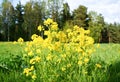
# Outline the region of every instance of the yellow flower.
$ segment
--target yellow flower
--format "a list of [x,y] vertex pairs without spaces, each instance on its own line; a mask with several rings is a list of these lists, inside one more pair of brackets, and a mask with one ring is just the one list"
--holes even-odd
[[34,54],[31,50],[28,54],[28,56],[33,56]]
[[37,48],[36,53],[40,54],[42,52],[40,51],[42,50],[38,49]]
[[44,30],[43,26],[39,25],[38,28],[39,32],[40,31]]
[[67,31],[69,34],[72,30],[71,29],[67,29],[66,33]]
[[78,65],[82,65],[82,61],[78,61]]
[[29,73],[29,69],[27,68],[25,68],[23,72],[24,74]]
[[13,44],[16,44],[18,42],[14,41]]
[[74,30],[78,30],[80,28],[76,25],[72,28],[74,28]]
[[94,39],[91,37],[86,36],[86,45],[85,43],[86,47],[88,45],[90,45],[94,43]]
[[23,38],[20,37],[18,40],[18,42],[24,42]]
[[48,60],[52,60],[52,55],[51,54],[47,54],[49,55],[45,58]]
[[34,66],[31,66],[30,70],[32,70],[30,71],[34,70]]
[[92,54],[94,50],[90,49],[87,51],[89,56],[90,54],[91,56],[91,52]]
[[79,46],[77,49],[76,47],[76,51],[79,53],[83,51]]
[[79,60],[82,60],[83,58],[83,56],[81,56],[80,55]]
[[35,63],[40,61],[41,59],[41,58],[37,56],[37,57],[30,59],[30,64],[35,64]]
[[26,76],[28,76],[32,73],[29,71],[32,71],[28,68],[25,68],[23,72]]
[[67,69],[64,67],[62,67],[61,70],[64,71]]
[[33,57],[30,61],[30,64],[35,64],[35,59]]
[[51,26],[51,30],[58,30],[58,24],[55,22],[53,22]]
[[69,32],[68,35],[69,38],[72,39],[73,33],[74,32]]
[[67,38],[66,34],[64,32],[60,31],[57,35],[57,39],[58,38],[60,42],[65,42]]
[[49,25],[53,23],[53,20],[49,18],[48,19],[44,21],[44,25],[48,26]]
[[35,80],[37,78],[35,74],[33,76],[32,74],[32,79]]
[[53,31],[51,34],[53,39],[54,38],[55,38],[57,34],[58,33]]
[[66,54],[62,54],[61,56],[62,58],[66,58]]
[[33,43],[37,45],[41,45],[39,44],[43,43],[43,38],[39,36],[33,40]]
[[41,58],[37,56],[35,59],[36,62],[38,62],[42,59]]
[[30,50],[27,46],[25,49],[26,53],[27,52]]
[[44,31],[44,33],[45,35],[50,36],[50,31]]
[[99,68],[103,67],[99,64],[96,64],[97,69],[98,68]]
[[34,34],[31,36],[32,41],[33,40],[39,37],[38,35]]
[[90,32],[90,30],[85,30],[85,34],[89,34]]
[[89,61],[88,57],[87,59],[86,57],[84,60],[85,63],[88,63]]
[[71,68],[71,64],[67,64],[68,69],[70,66]]
[[53,46],[52,45],[53,50],[59,51],[60,49],[61,43],[59,42],[55,42]]
[[87,70],[86,72],[85,70],[84,74],[88,74]]

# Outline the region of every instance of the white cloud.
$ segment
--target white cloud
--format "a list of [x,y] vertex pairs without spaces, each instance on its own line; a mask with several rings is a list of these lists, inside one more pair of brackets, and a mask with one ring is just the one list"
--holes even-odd
[[27,2],[31,0],[12,0],[14,1],[12,2],[15,7],[19,2],[20,1],[21,3],[21,4],[25,5],[26,1]]
[[31,0],[20,0],[21,2],[21,4],[25,4],[27,2]]
[[119,10],[120,5],[119,7],[120,3],[120,0],[98,0],[100,1],[96,0],[66,0],[69,4],[72,11],[80,5],[86,5],[84,6],[88,7],[88,11],[92,11],[90,10],[95,11],[98,13],[101,13],[104,17],[106,22],[112,23],[115,22],[119,22],[120,24],[120,10],[119,12],[120,8]]

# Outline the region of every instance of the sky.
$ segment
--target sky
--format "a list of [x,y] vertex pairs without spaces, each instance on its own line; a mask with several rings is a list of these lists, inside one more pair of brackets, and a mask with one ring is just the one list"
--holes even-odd
[[[120,6],[120,0],[65,0],[63,1],[68,2],[69,5],[71,10],[72,11],[77,8],[78,8],[79,5],[83,5],[87,7],[88,9],[88,13],[90,11],[94,11],[98,13],[98,14],[102,14],[102,15],[104,18],[106,22],[111,23],[117,22],[120,23],[120,11],[119,6],[120,8],[119,4]],[[26,1],[30,1],[28,0],[20,0],[22,4],[25,4]],[[14,4],[18,3],[19,0],[11,0],[13,1],[13,5]]]
[[104,18],[106,22],[111,23],[117,22],[120,23],[120,5],[119,7],[120,3],[120,0],[66,0],[68,3],[71,9],[72,10],[73,10],[79,6],[79,5],[83,5],[87,7],[88,8],[88,12],[91,11],[95,11],[99,14],[100,12]]

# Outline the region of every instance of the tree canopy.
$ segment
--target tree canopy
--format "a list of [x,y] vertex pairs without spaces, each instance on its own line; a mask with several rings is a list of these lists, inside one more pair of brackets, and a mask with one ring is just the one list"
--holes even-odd
[[[120,24],[118,23],[110,24],[104,21],[104,17],[101,14],[94,11],[89,11],[88,13],[88,9],[86,6],[82,5],[72,11],[71,11],[68,3],[64,3],[64,0],[31,0],[25,3],[27,4],[23,5],[22,5],[20,1],[18,2],[16,6],[12,6],[14,5],[10,2],[12,0],[3,0],[2,4],[0,6],[0,41],[12,41],[16,40],[20,37],[27,41],[27,40],[31,40],[30,36],[35,33],[40,35],[42,36],[44,32],[44,31],[40,33],[36,30],[39,25],[43,25],[43,21],[48,18],[51,18],[58,23],[59,27],[59,30],[63,30],[63,32],[66,28],[73,29],[73,26],[76,25],[85,29],[89,29],[91,31],[90,35],[94,38],[95,42],[111,42],[120,43]],[[46,30],[47,30],[46,26],[45,29]]]

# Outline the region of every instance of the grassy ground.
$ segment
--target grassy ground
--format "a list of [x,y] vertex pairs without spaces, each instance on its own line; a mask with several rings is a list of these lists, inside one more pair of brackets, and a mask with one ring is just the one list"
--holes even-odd
[[120,44],[101,44],[99,48],[97,50],[96,48],[96,53],[95,51],[92,59],[95,61],[101,62],[101,63],[106,65],[107,66],[108,74],[107,73],[108,77],[107,77],[109,82],[120,82]]
[[5,58],[10,56],[10,54],[13,55],[17,55],[21,52],[23,47],[18,44],[14,44],[11,42],[0,42],[0,60],[1,60]]
[[[21,53],[23,48],[24,50],[24,46],[22,46],[18,44],[14,44],[11,42],[0,42],[0,82],[27,82],[27,80],[25,78],[21,73],[21,69],[19,69],[19,66],[21,66],[17,64],[21,64]],[[100,44],[100,47],[98,48],[95,49],[97,50],[93,53],[92,57],[92,61],[90,62],[96,63],[100,63],[102,65],[106,66],[108,73],[107,71],[107,75],[105,79],[107,79],[107,82],[120,82],[120,45],[118,44]],[[95,44],[95,47],[99,45]],[[95,82],[100,82],[98,81],[97,81]],[[29,78],[28,81],[29,82]],[[103,82],[105,82],[104,80]],[[12,70],[13,69],[15,70]],[[11,72],[8,72],[9,71]]]

